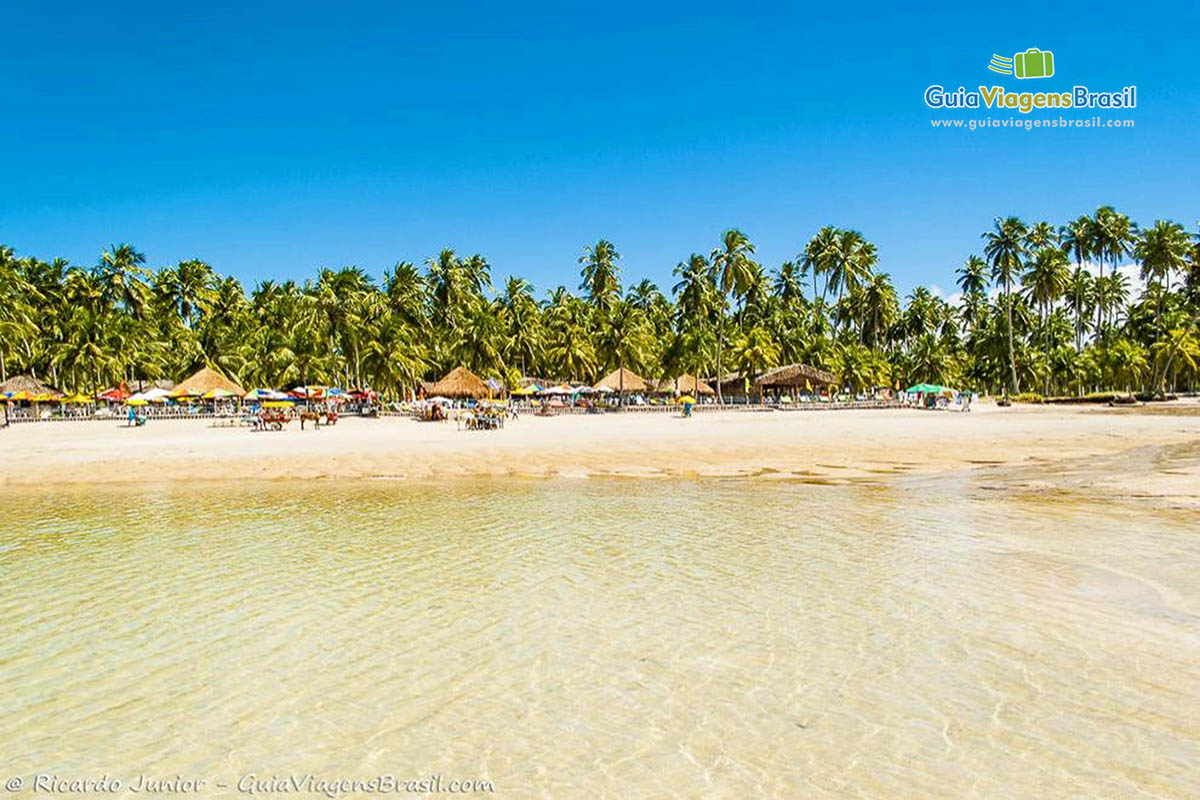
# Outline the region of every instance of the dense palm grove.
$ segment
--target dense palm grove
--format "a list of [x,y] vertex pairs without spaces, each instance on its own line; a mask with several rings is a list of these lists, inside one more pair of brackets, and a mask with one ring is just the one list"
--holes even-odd
[[[360,268],[324,269],[306,283],[264,281],[248,295],[240,282],[195,259],[150,272],[142,255],[129,245],[113,246],[90,268],[18,255],[0,246],[0,379],[24,371],[71,391],[88,391],[132,379],[176,379],[203,365],[215,366],[247,386],[279,387],[315,383],[373,387],[394,398],[459,364],[513,384],[522,375],[589,382],[619,365],[654,379],[684,374],[756,374],[775,365],[802,362],[834,372],[848,390],[929,381],[989,392],[1076,394],[1103,389],[1166,391],[1196,388],[1200,307],[1200,248],[1179,224],[1161,221],[1143,229],[1109,206],[1060,226],[999,218],[956,272],[961,299],[953,304],[920,286],[901,300],[874,246],[856,231],[822,227],[792,259],[771,270],[756,261],[754,244],[739,230],[728,230],[709,254],[693,253],[674,267],[675,283],[665,292],[649,281],[623,286],[618,251],[605,239],[583,249],[578,292],[560,285],[539,299],[528,282],[515,276],[494,288],[488,260],[444,250],[423,266],[400,261],[377,284]],[[1134,296],[1120,264],[1138,264],[1145,289]]]

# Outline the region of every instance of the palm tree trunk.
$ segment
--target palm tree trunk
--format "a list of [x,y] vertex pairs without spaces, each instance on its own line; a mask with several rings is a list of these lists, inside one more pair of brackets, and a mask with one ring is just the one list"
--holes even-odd
[[1008,279],[1006,277],[1005,282],[1005,288],[1008,336],[1008,349],[1010,372],[1010,380],[1013,394],[1019,392],[1019,386],[1015,364],[1012,313],[1011,293]]
[[723,405],[722,383],[723,379],[722,366],[722,346],[723,334],[722,327],[718,322],[717,363],[717,386],[716,388],[718,405]]

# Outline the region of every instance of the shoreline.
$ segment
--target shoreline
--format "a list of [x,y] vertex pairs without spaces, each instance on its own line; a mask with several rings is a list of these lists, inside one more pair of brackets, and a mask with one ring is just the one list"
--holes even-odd
[[[281,432],[257,432],[242,428],[214,428],[209,421],[164,421],[133,429],[121,423],[25,423],[0,432],[0,489],[149,484],[350,480],[376,481],[561,478],[778,480],[814,484],[883,484],[932,476],[1014,474],[1030,470],[1032,485],[1065,481],[1074,488],[1147,496],[1200,505],[1200,464],[1188,454],[1200,451],[1200,403],[1175,405],[1179,413],[1086,407],[1020,406],[1003,409],[981,403],[969,414],[904,409],[758,414],[711,412],[685,420],[676,415],[600,415],[522,418],[500,431],[458,431],[454,423],[424,423],[404,418],[343,418],[335,427],[301,431],[294,425]],[[1137,475],[1130,473],[1144,448],[1151,448]]]

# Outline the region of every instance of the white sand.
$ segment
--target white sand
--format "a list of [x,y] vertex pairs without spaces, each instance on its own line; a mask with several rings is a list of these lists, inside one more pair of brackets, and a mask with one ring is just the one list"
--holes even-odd
[[[301,431],[297,422],[280,433],[213,427],[206,421],[152,421],[143,428],[128,428],[122,421],[19,424],[0,432],[0,485],[41,485],[182,480],[364,478],[415,478],[453,476],[749,476],[813,481],[890,480],[897,476],[965,470],[1012,474],[1015,468],[1040,467],[1039,476],[1127,494],[1194,499],[1200,492],[1196,453],[1200,448],[1200,404],[1180,403],[1167,414],[1097,408],[1017,406],[1006,410],[980,403],[970,414],[909,410],[703,413],[688,419],[666,414],[610,414],[542,418],[524,416],[501,431],[459,431],[453,423],[424,423],[402,418],[365,419],[345,418],[334,427]],[[1030,477],[1027,486],[1043,485]]]

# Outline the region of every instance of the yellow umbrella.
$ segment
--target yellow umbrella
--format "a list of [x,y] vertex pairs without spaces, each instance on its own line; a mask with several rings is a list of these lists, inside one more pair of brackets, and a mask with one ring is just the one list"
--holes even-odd
[[695,398],[689,395],[684,395],[679,398],[678,402],[681,404],[696,404]]
[[77,393],[66,397],[61,401],[65,404],[81,404],[93,402],[91,396],[79,393]]
[[294,406],[294,403],[290,401],[268,401],[261,404],[266,408],[290,408]]
[[203,399],[224,399],[234,397],[237,395],[233,392],[228,390],[217,388],[219,389],[214,389],[202,395]]
[[145,399],[141,398],[136,398],[138,399],[127,400],[126,405],[135,407],[139,407],[147,405],[149,401]]
[[34,395],[27,390],[23,390],[12,394],[6,399],[13,401],[30,401],[34,400]]

